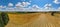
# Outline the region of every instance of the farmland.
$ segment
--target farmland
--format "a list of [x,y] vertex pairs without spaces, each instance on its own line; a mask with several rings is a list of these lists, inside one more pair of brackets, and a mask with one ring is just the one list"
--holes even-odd
[[55,13],[53,17],[51,14],[52,13],[31,13],[25,14],[27,13],[23,14],[17,14],[13,13],[12,15],[12,13],[8,13],[9,19],[9,23],[5,26],[8,27],[60,27],[60,13]]

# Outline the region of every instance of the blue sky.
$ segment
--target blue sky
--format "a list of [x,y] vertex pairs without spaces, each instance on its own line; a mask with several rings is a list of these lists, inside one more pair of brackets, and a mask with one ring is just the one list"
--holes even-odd
[[[60,7],[60,3],[58,4],[57,4],[53,2],[55,0],[25,0],[26,3],[27,2],[31,1],[31,6],[35,4],[39,6],[40,7],[44,7],[44,5],[48,3],[52,4],[53,9],[54,8],[56,8]],[[0,0],[0,5],[7,6],[9,2],[10,3],[13,3],[14,5],[18,2],[23,2],[24,0]],[[60,2],[60,0],[57,1]]]

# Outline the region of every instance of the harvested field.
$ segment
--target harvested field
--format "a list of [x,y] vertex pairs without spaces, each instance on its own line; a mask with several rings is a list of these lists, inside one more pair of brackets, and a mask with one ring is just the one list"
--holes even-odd
[[9,16],[10,21],[9,22],[6,26],[7,27],[60,27],[60,14],[54,14],[54,16],[51,15],[51,13],[30,13],[28,14],[8,14]]

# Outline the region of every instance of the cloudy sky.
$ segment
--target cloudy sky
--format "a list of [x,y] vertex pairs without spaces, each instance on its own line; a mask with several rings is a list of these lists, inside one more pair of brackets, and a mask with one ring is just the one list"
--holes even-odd
[[[60,0],[0,0],[0,5],[7,6],[8,6],[9,3],[11,6],[15,6],[16,4],[19,5],[16,3],[21,2],[30,2],[31,3],[30,6],[34,5],[38,5],[38,6],[43,8],[44,7],[49,4],[51,7],[55,8],[59,8],[60,6]],[[12,3],[13,3],[13,4],[12,5]]]

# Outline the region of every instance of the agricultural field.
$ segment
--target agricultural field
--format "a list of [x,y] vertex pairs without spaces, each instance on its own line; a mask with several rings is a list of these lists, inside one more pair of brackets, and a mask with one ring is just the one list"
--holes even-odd
[[60,13],[55,13],[53,17],[51,14],[52,13],[25,13],[23,14],[19,13],[21,14],[17,13],[8,13],[9,18],[9,22],[8,23],[5,27],[60,27]]

